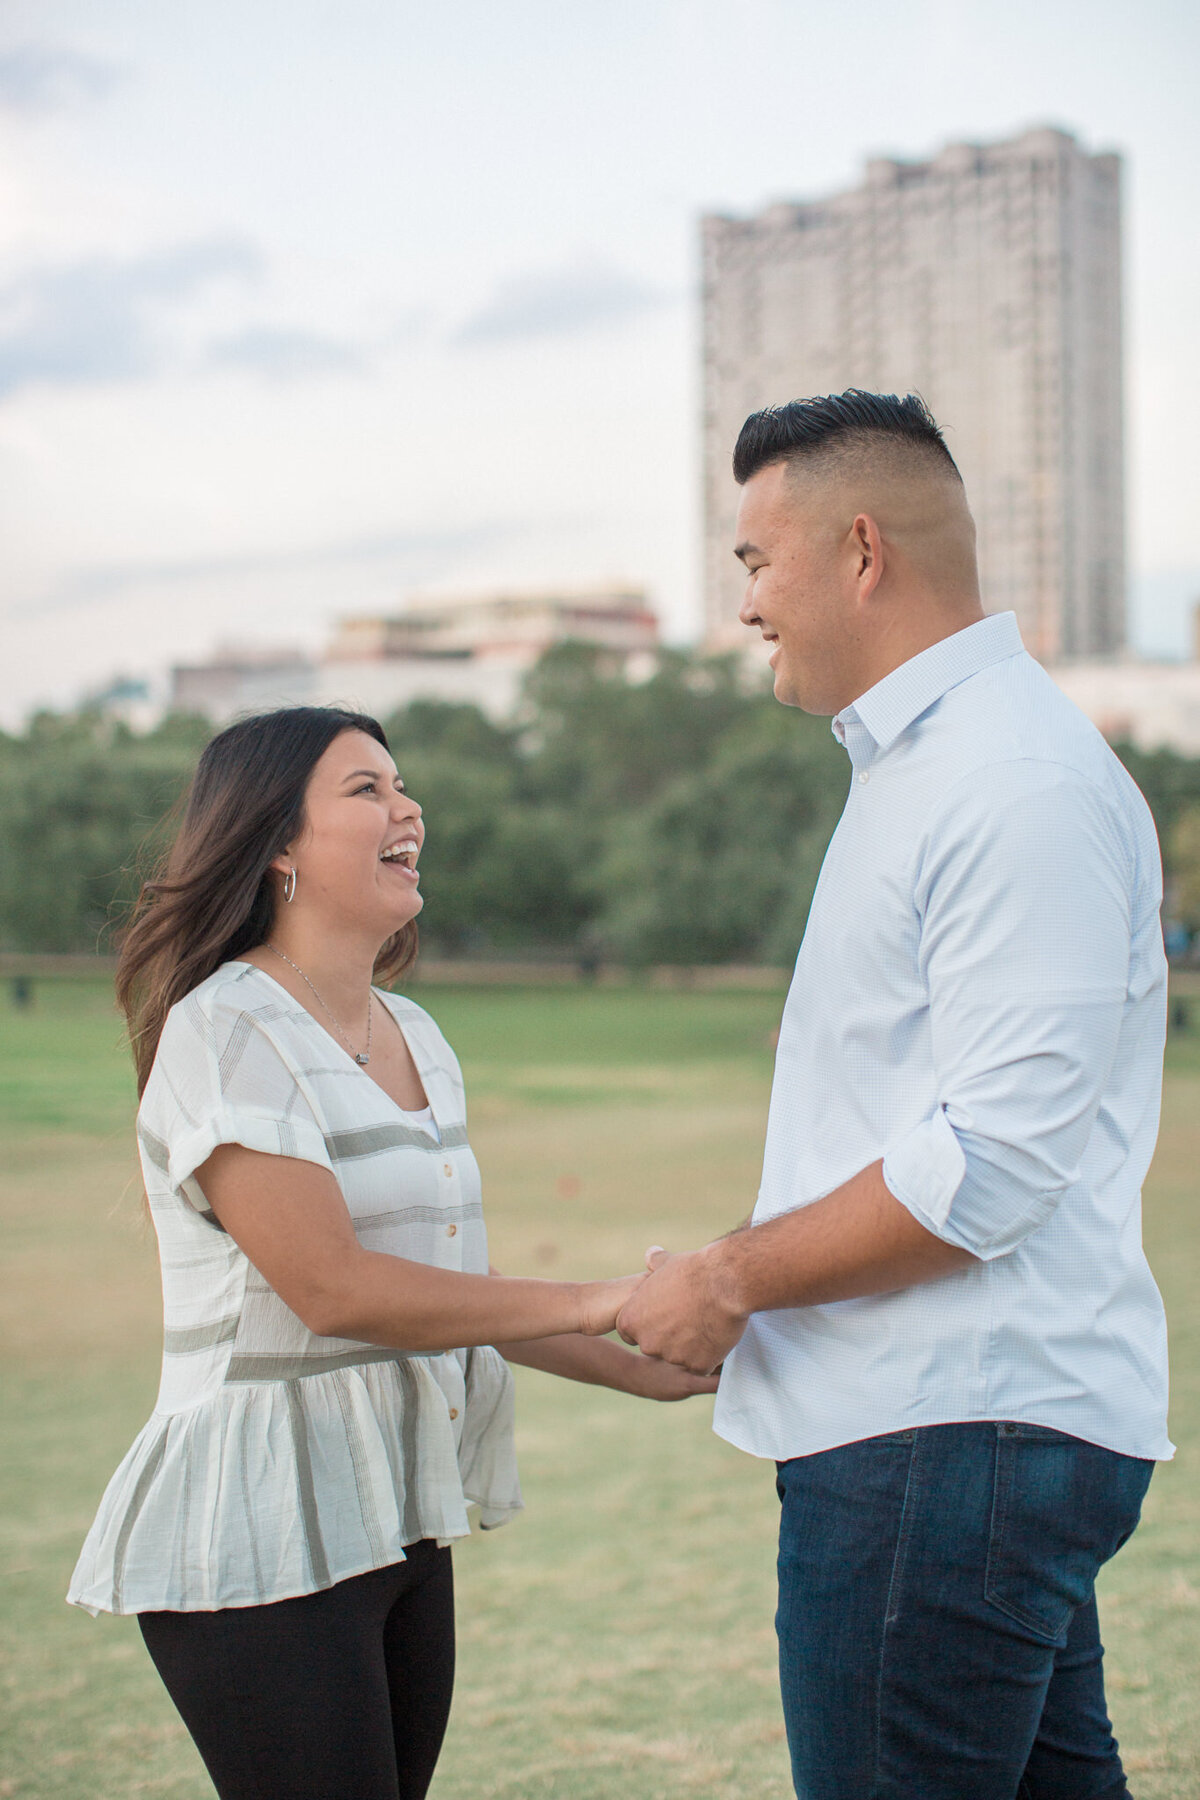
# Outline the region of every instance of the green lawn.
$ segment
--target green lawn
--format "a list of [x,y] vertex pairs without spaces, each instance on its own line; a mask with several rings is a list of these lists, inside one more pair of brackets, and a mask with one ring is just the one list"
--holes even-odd
[[[661,1409],[519,1370],[519,1436],[527,1512],[504,1531],[473,1539],[457,1551],[461,1646],[459,1688],[436,1800],[786,1799],[790,1792],[774,1673],[772,1471],[711,1436],[708,1401]],[[60,1600],[75,1554],[105,1480],[154,1402],[159,1319],[155,1264],[130,1147],[131,1082],[104,987],[42,981],[32,1011],[14,1014],[0,991],[0,1208],[7,1262],[0,1317],[4,1362],[0,1798],[114,1800],[140,1794],[211,1800],[211,1789],[128,1620],[90,1620]],[[418,992],[459,1050],[467,1073],[474,1142],[484,1170],[494,1259],[501,1267],[557,1274],[616,1273],[638,1262],[645,1243],[693,1244],[747,1212],[757,1184],[778,994],[429,988]],[[1172,1045],[1163,1138],[1147,1198],[1147,1239],[1173,1318],[1176,1463],[1157,1473],[1141,1530],[1103,1579],[1112,1706],[1139,1800],[1192,1800],[1200,1790],[1200,1724],[1192,1698],[1200,1648],[1200,1339],[1193,1296],[1200,1288],[1200,1227],[1194,1202],[1200,1151],[1200,1019]]]

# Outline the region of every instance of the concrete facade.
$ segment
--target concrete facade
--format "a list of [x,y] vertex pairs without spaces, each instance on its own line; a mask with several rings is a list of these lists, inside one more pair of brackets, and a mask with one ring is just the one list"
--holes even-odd
[[551,644],[575,641],[609,648],[623,655],[657,648],[659,632],[658,621],[643,590],[634,586],[504,592],[411,599],[400,612],[382,617],[347,618],[340,621],[325,658],[331,661],[370,661],[400,658],[447,659],[512,655],[532,664]]
[[1044,661],[1114,655],[1125,643],[1125,610],[1119,157],[1089,154],[1066,132],[1044,127],[996,145],[951,144],[928,162],[872,161],[860,186],[824,200],[773,206],[750,218],[711,216],[703,220],[704,490],[707,634],[716,645],[731,641],[744,582],[732,555],[737,493],[729,468],[732,449],[745,416],[764,405],[852,388],[923,395],[942,427],[965,482],[978,527],[985,607],[1017,612],[1027,647]]

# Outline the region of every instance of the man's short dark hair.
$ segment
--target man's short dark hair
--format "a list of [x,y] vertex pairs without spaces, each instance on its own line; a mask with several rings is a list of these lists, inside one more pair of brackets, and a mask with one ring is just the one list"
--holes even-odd
[[840,394],[814,397],[765,408],[750,415],[742,426],[733,455],[733,474],[740,486],[764,468],[780,462],[798,464],[841,452],[873,447],[875,442],[898,449],[911,448],[924,458],[933,457],[962,480],[938,425],[921,397],[913,392],[903,397],[851,389]]

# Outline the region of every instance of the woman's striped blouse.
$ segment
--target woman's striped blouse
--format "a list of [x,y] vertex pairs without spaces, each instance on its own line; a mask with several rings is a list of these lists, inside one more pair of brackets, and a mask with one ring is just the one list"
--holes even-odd
[[477,1502],[485,1527],[502,1523],[521,1505],[512,1441],[512,1380],[504,1361],[490,1348],[423,1356],[312,1334],[263,1279],[215,1218],[193,1176],[215,1146],[229,1142],[318,1164],[334,1173],[363,1246],[446,1269],[484,1274],[488,1265],[478,1169],[467,1139],[462,1081],[457,1060],[434,1022],[411,999],[380,993],[409,1044],[432,1110],[437,1133],[412,1122],[324,1028],[268,974],[247,963],[229,962],[170,1011],[138,1115],[138,1144],[160,1251],[164,1300],[164,1366],[156,1409],[108,1486],[70,1585],[69,1601],[95,1611],[202,1610],[264,1603],[313,1591],[403,1558],[403,1546],[426,1537],[444,1543],[468,1533],[467,1504]]

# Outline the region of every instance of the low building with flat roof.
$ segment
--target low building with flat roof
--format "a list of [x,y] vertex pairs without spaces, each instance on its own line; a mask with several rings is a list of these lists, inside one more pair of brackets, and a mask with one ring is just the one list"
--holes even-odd
[[168,706],[171,711],[200,714],[219,724],[234,718],[288,704],[312,703],[317,669],[312,658],[296,647],[226,645],[219,648],[208,661],[174,665],[171,669]]
[[1096,724],[1110,742],[1130,742],[1143,752],[1166,748],[1187,756],[1200,756],[1200,662],[1083,661],[1050,666],[1047,671],[1063,692]]
[[518,706],[522,681],[546,650],[565,641],[597,646],[628,667],[653,656],[660,643],[658,619],[641,588],[619,585],[593,588],[556,588],[415,599],[395,614],[341,620],[317,670],[316,693],[320,701],[350,704],[383,715],[419,698],[472,703],[496,719],[509,718]]

